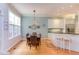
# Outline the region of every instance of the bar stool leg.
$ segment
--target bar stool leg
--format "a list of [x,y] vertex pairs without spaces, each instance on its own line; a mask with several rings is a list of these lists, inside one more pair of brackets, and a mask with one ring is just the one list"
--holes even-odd
[[62,42],[60,37],[58,40],[59,43],[58,52],[60,54],[62,49],[61,46],[61,44]]
[[63,40],[64,46],[63,53],[66,53],[66,43],[65,39]]
[[[56,51],[58,55],[58,47],[56,45]],[[58,42],[58,37],[57,40]],[[57,41],[56,44],[58,43]]]
[[[58,46],[56,47],[57,53],[58,55],[59,53],[59,47]],[[59,38],[57,38],[57,44],[59,44]]]
[[70,40],[69,43],[69,54],[71,54],[70,49]]
[[62,53],[64,53],[64,39],[62,37]]

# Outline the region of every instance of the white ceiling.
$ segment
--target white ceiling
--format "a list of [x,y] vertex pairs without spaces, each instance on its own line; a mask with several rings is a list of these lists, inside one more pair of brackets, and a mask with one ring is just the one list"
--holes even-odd
[[21,15],[32,16],[33,16],[33,11],[35,8],[36,12],[36,16],[45,16],[50,17],[62,15],[74,13],[78,13],[79,11],[79,4],[74,4],[62,3],[64,4],[60,3],[13,3],[10,5],[12,5],[18,10]]

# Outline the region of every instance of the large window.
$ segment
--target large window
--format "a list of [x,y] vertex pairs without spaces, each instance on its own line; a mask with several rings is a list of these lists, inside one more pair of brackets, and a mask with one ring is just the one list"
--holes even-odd
[[19,35],[20,35],[20,27],[21,29],[20,21],[21,21],[20,17],[16,15],[10,11],[9,12],[9,39],[11,39]]

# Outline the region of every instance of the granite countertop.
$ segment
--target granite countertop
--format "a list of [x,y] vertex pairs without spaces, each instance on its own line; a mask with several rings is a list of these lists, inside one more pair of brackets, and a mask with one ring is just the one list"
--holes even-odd
[[75,35],[79,35],[79,34],[75,33],[66,33],[54,32],[47,32],[50,33],[61,34],[68,34]]

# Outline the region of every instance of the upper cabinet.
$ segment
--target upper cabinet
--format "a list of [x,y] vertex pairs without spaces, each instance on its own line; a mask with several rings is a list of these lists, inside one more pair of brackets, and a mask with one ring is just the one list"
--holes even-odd
[[49,19],[48,22],[48,28],[64,28],[64,19]]
[[65,21],[65,33],[71,34],[75,33],[75,24],[76,20],[75,22],[76,19],[75,14],[69,14],[65,16],[64,15]]
[[66,20],[66,24],[75,24],[75,19],[66,19],[65,22]]
[[75,24],[75,18],[76,20],[75,14],[69,14],[64,16],[65,22],[67,24]]
[[57,32],[71,34],[79,34],[79,16],[75,14],[70,14],[68,15],[67,15],[62,18],[54,18],[56,19],[52,18],[54,19],[49,19],[48,22],[48,28],[49,32],[53,31],[51,32]]
[[54,33],[58,32],[56,33],[62,33],[64,30],[65,25],[64,27],[65,22],[64,24],[64,19],[58,19],[54,18],[56,19],[49,19],[48,22],[48,32],[56,32]]
[[75,33],[78,34],[79,34],[79,15],[76,15],[76,20],[75,29]]

